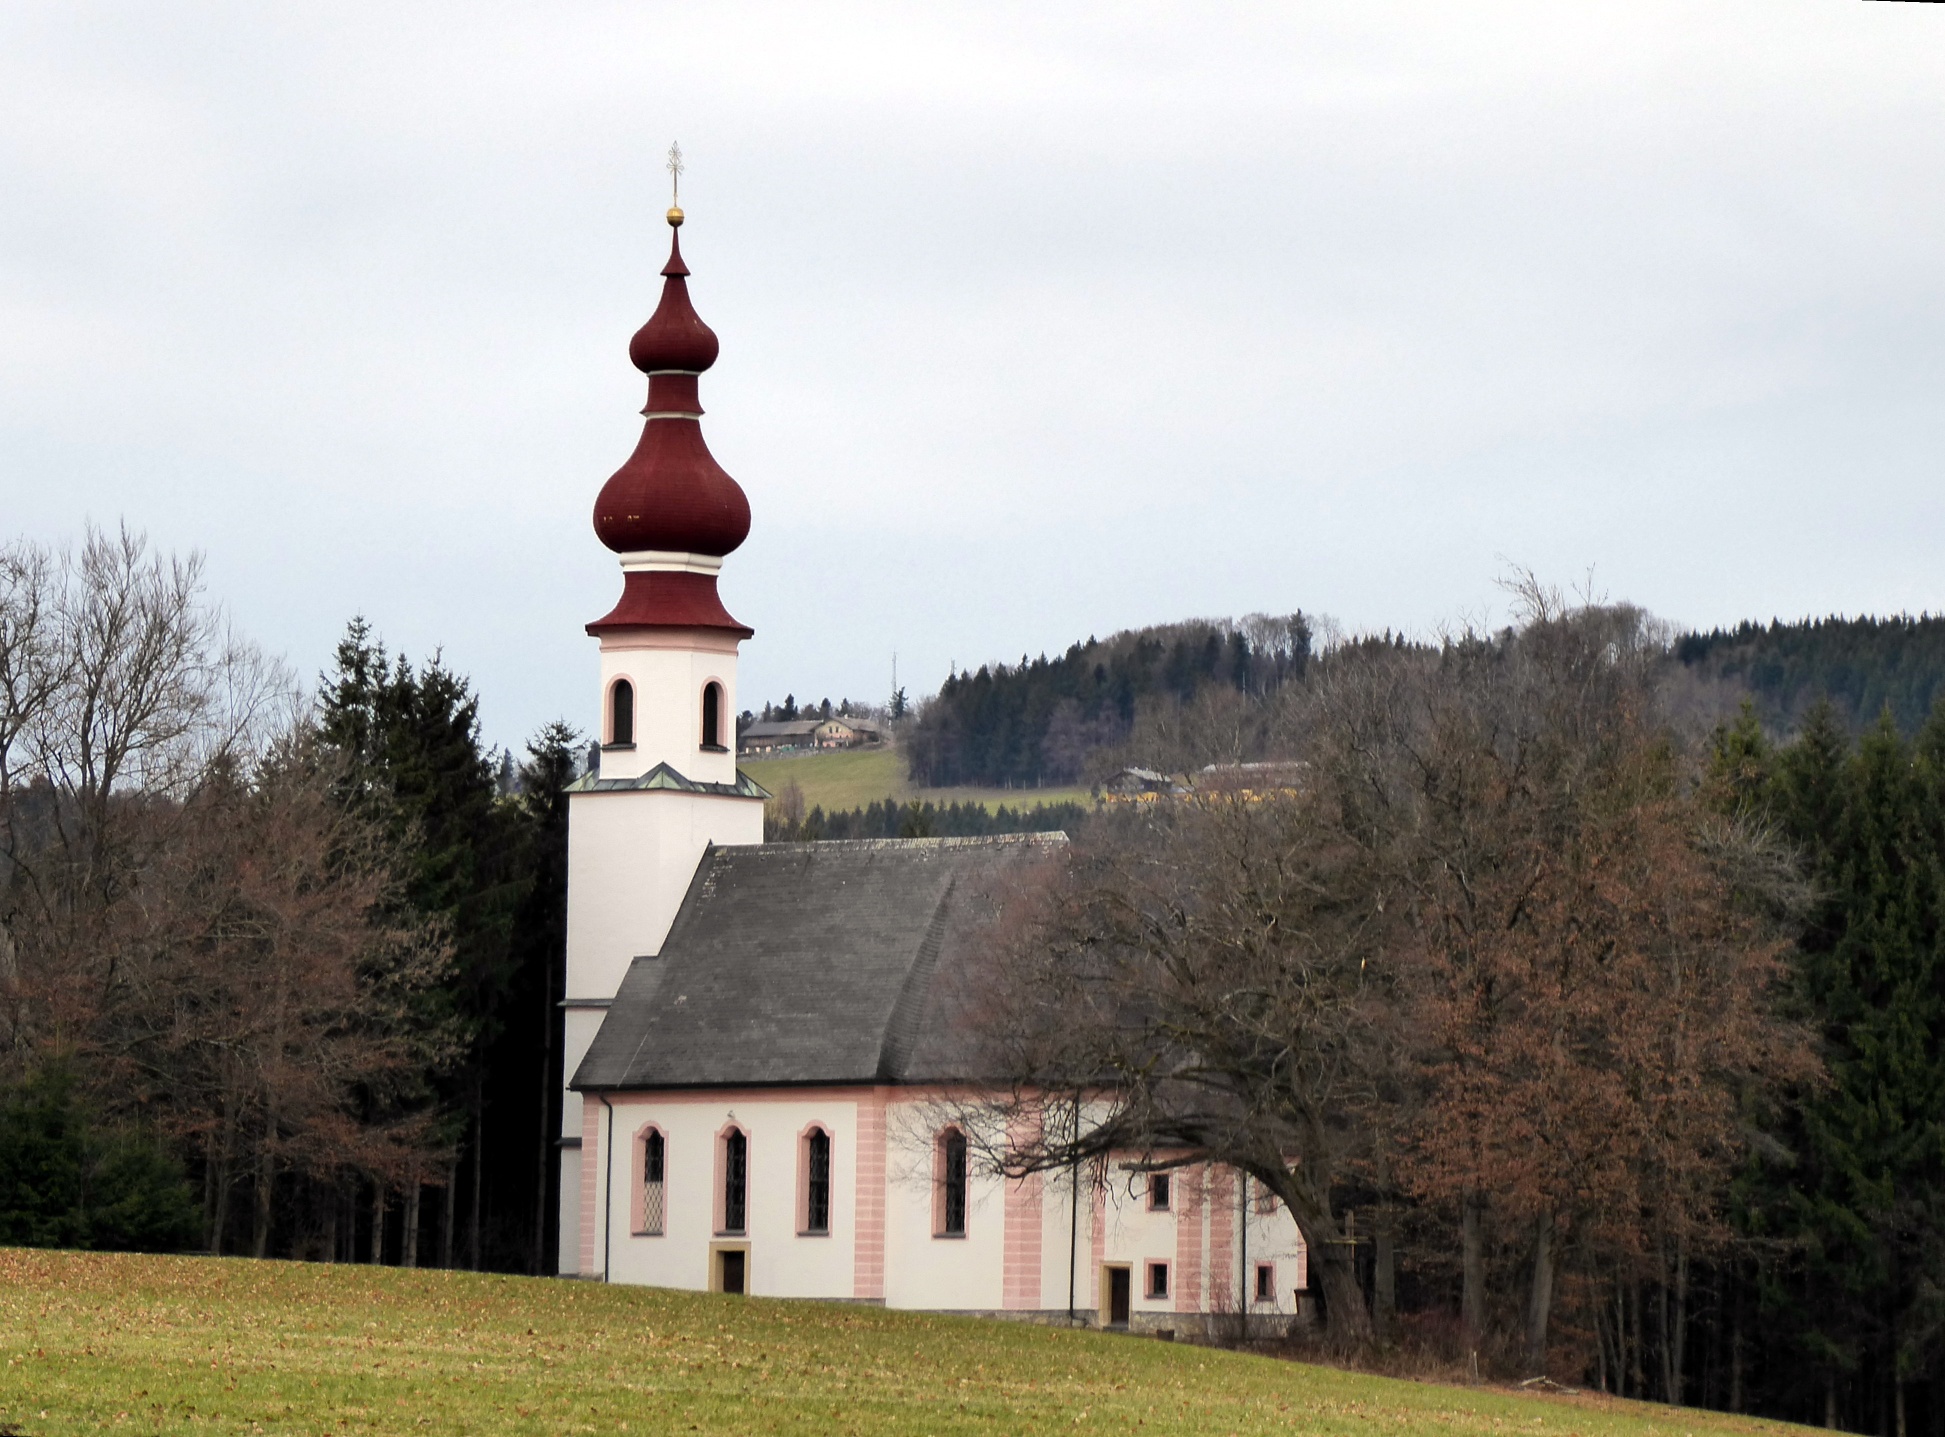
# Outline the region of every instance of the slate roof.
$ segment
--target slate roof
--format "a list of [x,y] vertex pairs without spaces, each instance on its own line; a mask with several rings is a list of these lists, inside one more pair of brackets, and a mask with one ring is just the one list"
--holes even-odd
[[1033,881],[1066,836],[1032,833],[1005,837],[842,841],[710,848],[704,855],[660,956],[634,960],[571,1086],[584,1090],[910,1082],[969,1077],[955,1040],[956,989],[986,946],[988,924],[1010,893]]

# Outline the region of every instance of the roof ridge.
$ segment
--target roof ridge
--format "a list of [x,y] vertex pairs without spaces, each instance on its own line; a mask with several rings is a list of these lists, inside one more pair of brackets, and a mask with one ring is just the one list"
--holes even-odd
[[798,852],[808,849],[878,850],[994,846],[1017,844],[1056,847],[1071,841],[1062,829],[1027,833],[900,838],[826,839],[803,841],[718,846],[719,851],[765,851]]

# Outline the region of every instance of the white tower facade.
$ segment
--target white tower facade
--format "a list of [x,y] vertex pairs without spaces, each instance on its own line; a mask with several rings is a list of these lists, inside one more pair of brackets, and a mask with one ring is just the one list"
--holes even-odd
[[[752,633],[724,610],[716,586],[722,562],[747,537],[750,510],[740,487],[713,461],[701,436],[697,378],[716,360],[717,339],[690,306],[678,240],[672,244],[661,303],[630,345],[631,360],[650,377],[643,436],[630,460],[605,484],[594,510],[597,535],[620,556],[624,595],[611,613],[587,627],[600,640],[600,764],[570,790],[563,1081],[571,1080],[632,963],[657,955],[706,849],[712,844],[754,844],[762,841],[764,794],[735,767],[736,668],[740,643]],[[559,1271],[574,1275],[583,1267],[579,1214],[584,1180],[580,1138],[588,1118],[580,1095],[563,1087]],[[682,224],[681,211],[670,210],[671,226]]]

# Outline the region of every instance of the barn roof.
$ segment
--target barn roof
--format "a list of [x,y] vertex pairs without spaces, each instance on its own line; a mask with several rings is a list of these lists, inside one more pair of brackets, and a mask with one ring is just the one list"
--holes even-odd
[[964,981],[1006,896],[1034,878],[1065,835],[1033,834],[1002,837],[852,841],[717,847],[707,850],[659,956],[634,960],[571,1086],[583,1090],[907,1082],[969,1077],[953,1041]]

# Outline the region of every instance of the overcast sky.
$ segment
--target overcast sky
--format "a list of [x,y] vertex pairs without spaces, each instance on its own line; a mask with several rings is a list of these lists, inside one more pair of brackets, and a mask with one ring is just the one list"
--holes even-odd
[[961,667],[1177,617],[1298,609],[1416,633],[1496,612],[1508,563],[1633,599],[1682,624],[1945,607],[1945,6],[1830,0],[1692,0],[962,5],[88,3],[6,0],[0,22],[0,533],[56,540],[117,520],[208,556],[211,590],[257,640],[313,675],[354,612],[416,657],[438,648],[481,689],[489,738],[511,744],[554,715],[590,722],[596,664],[582,625],[613,603],[620,573],[589,525],[594,494],[635,444],[644,389],[625,344],[653,307],[666,248],[664,150],[681,140],[692,297],[723,343],[703,390],[709,444],[750,496],[755,526],[720,587],[747,624],[742,699],[884,697],[893,656],[915,696]]

